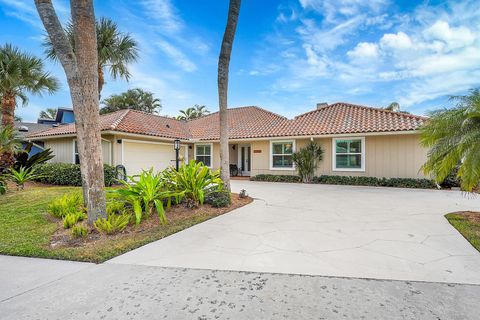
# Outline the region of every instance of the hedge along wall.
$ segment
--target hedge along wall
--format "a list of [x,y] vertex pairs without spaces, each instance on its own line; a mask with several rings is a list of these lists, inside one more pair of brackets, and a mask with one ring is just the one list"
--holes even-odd
[[[43,183],[57,185],[79,186],[83,185],[82,184],[80,169],[80,165],[76,164],[64,163],[44,163],[46,164],[37,165],[35,168],[35,173],[41,175],[41,177],[35,180]],[[115,168],[116,167],[104,164],[104,177],[106,186],[110,186],[114,183],[116,174]]]
[[[437,185],[434,181],[427,179],[397,178],[381,178],[357,176],[337,176],[321,175],[323,176],[314,177],[312,183],[315,184],[351,185],[374,186],[410,188],[436,189]],[[301,181],[300,176],[284,175],[273,175],[263,174],[254,176],[249,180],[256,181],[279,182],[293,182],[300,183]]]

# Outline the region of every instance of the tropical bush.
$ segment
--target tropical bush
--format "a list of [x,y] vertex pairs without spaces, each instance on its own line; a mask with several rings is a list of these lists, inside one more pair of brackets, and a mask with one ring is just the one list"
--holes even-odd
[[72,236],[75,238],[84,238],[87,236],[88,232],[88,231],[87,227],[80,225],[74,225],[72,229]]
[[[312,179],[311,183],[318,184],[350,185],[375,186],[409,188],[415,188],[432,189],[437,188],[437,184],[433,180],[425,179],[401,178],[382,178],[358,176],[339,176],[321,175]],[[301,182],[300,176],[280,175],[268,175],[258,175],[251,178],[252,181],[283,182]]]
[[29,169],[35,166],[46,162],[54,157],[53,152],[49,149],[45,149],[38,153],[31,156],[29,154],[34,144],[30,142],[25,146],[23,150],[19,151],[15,156],[15,163],[12,167],[18,170],[22,167],[26,169]]
[[223,182],[220,178],[220,174],[219,170],[213,172],[206,166],[203,163],[192,160],[187,164],[183,164],[178,171],[172,168],[164,171],[164,176],[168,183],[170,190],[175,190],[183,193],[183,197],[188,207],[191,208],[204,203],[205,195],[210,192],[222,190],[223,186]]
[[10,126],[4,126],[0,128],[0,173],[5,172],[11,167],[15,161],[13,156],[18,153],[21,149],[22,143],[21,145],[21,140],[18,135],[14,128]]
[[[40,177],[35,179],[36,181],[44,183],[58,185],[81,186],[82,184],[80,169],[80,164],[56,163],[45,163],[35,166],[36,173],[40,175]],[[104,165],[104,177],[106,186],[110,186],[114,184],[116,174],[115,167],[105,164]]]
[[205,200],[204,202],[218,208],[219,207],[228,207],[231,203],[231,193],[227,190],[220,190],[218,191],[214,191],[209,193],[205,196]]
[[84,212],[80,211],[76,211],[78,212],[74,212],[68,213],[64,216],[63,220],[64,228],[67,229],[68,229],[74,226],[78,221],[82,221],[87,218],[87,216]]
[[7,185],[5,179],[5,177],[0,175],[0,195],[2,195],[6,193],[7,191]]
[[313,178],[319,161],[323,160],[323,151],[319,145],[312,139],[307,145],[307,146],[301,149],[297,152],[293,153],[292,158],[302,182],[306,183],[311,182]]
[[55,199],[48,205],[47,210],[48,213],[57,218],[63,218],[70,213],[75,213],[84,210],[82,196],[78,193],[70,193],[62,196],[62,197]]
[[17,170],[12,167],[13,168],[10,168],[9,172],[6,176],[7,178],[16,184],[17,188],[17,190],[23,190],[26,182],[35,180],[36,179],[41,177],[41,175],[37,174],[35,168],[29,168],[21,167]]
[[167,202],[167,208],[170,207],[172,197],[178,198],[183,196],[183,192],[176,190],[172,191],[168,189],[167,181],[163,177],[162,173],[154,173],[153,168],[147,171],[145,170],[138,176],[129,176],[128,179],[131,182],[119,181],[125,188],[113,190],[110,192],[120,196],[130,203],[133,207],[135,215],[136,224],[140,223],[144,208],[147,216],[151,215],[156,208],[160,223],[166,223],[166,217],[163,204],[165,198]]
[[128,225],[130,220],[131,214],[122,214],[118,215],[114,214],[113,215],[109,215],[107,219],[101,218],[94,222],[94,227],[101,233],[108,234],[108,235],[123,231]]
[[458,166],[458,171],[457,176],[459,179],[463,190],[470,192],[479,187],[480,179],[480,89],[475,89],[467,96],[450,97],[458,103],[454,108],[437,110],[429,114],[430,118],[421,129],[421,144],[429,149],[427,162],[422,167],[426,174],[432,174],[437,182],[440,183]]

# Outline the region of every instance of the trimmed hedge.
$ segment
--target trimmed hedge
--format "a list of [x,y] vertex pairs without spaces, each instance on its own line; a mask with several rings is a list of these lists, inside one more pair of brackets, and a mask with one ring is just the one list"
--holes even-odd
[[216,191],[208,193],[205,197],[204,203],[206,203],[212,205],[212,206],[217,208],[222,207],[228,207],[231,203],[231,195],[229,191],[225,190],[220,190],[222,191]]
[[[312,183],[315,184],[349,185],[374,186],[390,187],[409,188],[435,189],[437,186],[434,181],[427,179],[397,178],[382,178],[358,176],[336,176],[322,175],[313,178]],[[255,181],[282,182],[301,182],[300,177],[295,175],[273,175],[264,174],[251,177],[250,180]]]
[[260,174],[250,178],[251,181],[255,181],[276,182],[286,182],[297,183],[301,182],[301,178],[299,176],[293,175],[278,175],[264,174]]
[[[80,165],[76,164],[62,163],[47,163],[35,166],[35,173],[42,176],[34,181],[36,181],[48,184],[59,185],[80,186],[82,185],[80,169]],[[113,185],[116,176],[115,167],[110,165],[104,164],[104,173],[105,185],[109,186]]]

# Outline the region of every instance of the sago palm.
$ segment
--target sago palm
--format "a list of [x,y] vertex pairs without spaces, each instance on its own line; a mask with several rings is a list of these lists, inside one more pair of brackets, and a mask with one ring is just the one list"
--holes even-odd
[[19,98],[24,106],[28,101],[27,94],[40,95],[45,92],[52,93],[56,91],[59,87],[58,81],[45,70],[43,61],[37,57],[21,51],[16,47],[6,44],[0,47],[0,90],[2,117],[2,126],[6,126],[14,127],[14,116],[16,104]]
[[471,95],[452,97],[451,99],[458,102],[455,108],[449,109],[444,109],[435,111],[430,114],[430,118],[427,123],[421,130],[421,141],[422,145],[429,148],[428,159],[422,168],[426,174],[432,174],[437,182],[442,182],[458,165],[458,178],[460,179],[462,189],[470,192],[479,186],[480,178],[480,89],[471,90]]
[[[135,62],[138,58],[138,46],[136,41],[128,34],[123,33],[118,30],[117,24],[110,19],[106,18],[101,18],[96,24],[98,60],[98,90],[100,95],[105,83],[104,69],[108,69],[110,75],[113,79],[122,78],[128,81],[131,75],[128,69],[128,64]],[[44,44],[47,56],[54,60],[58,60],[52,44],[49,38],[46,38]],[[65,28],[65,31],[73,49],[75,46],[73,27],[70,21]]]

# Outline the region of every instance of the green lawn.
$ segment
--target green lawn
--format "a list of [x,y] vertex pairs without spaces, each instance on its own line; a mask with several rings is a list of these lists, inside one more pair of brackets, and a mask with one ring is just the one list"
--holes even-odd
[[47,204],[53,199],[69,192],[81,189],[73,187],[33,187],[22,191],[8,193],[0,198],[0,254],[50,258],[81,261],[102,262],[120,254],[148,243],[162,238],[223,213],[229,209],[213,212],[200,210],[196,213],[185,215],[177,219],[172,219],[165,225],[154,224],[147,228],[140,225],[138,232],[126,234],[120,234],[110,237],[104,237],[98,241],[74,247],[61,247],[51,248],[49,239],[58,227],[57,222],[46,213]]
[[456,228],[471,244],[474,247],[480,252],[480,213],[477,214],[477,218],[475,219],[473,214],[468,214],[450,213],[445,216],[452,226]]

